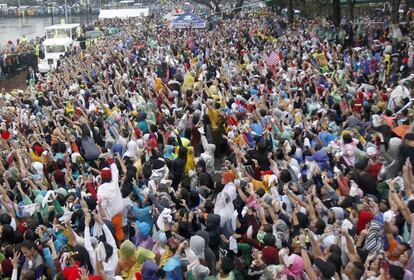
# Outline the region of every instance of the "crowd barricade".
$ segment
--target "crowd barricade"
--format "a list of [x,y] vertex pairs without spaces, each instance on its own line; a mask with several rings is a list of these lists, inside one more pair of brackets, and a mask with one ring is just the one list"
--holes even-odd
[[23,52],[6,54],[0,54],[0,79],[4,79],[13,75],[30,66],[37,68],[37,57],[35,53],[34,49]]

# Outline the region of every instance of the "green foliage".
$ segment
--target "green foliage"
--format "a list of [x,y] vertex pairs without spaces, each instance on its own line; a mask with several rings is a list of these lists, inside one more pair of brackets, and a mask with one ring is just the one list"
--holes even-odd
[[267,2],[267,5],[273,7],[282,7],[286,6],[287,2],[286,0],[269,0],[271,1]]
[[[30,5],[28,6],[35,5],[40,5],[38,4],[40,3],[35,0],[20,0],[20,5]],[[0,2],[7,4],[9,6],[18,6],[19,1],[17,0],[4,0]]]
[[[45,5],[50,2],[56,4],[57,6],[61,6],[65,4],[65,0],[20,0],[20,5],[23,6],[40,6]],[[19,0],[0,0],[1,3],[5,3],[9,6],[18,6]],[[75,4],[76,3],[82,2],[82,0],[66,0],[68,5],[71,6]],[[101,0],[102,4],[106,4],[112,2],[112,0]],[[90,3],[99,3],[99,0],[89,0]],[[116,2],[120,0],[115,0]]]

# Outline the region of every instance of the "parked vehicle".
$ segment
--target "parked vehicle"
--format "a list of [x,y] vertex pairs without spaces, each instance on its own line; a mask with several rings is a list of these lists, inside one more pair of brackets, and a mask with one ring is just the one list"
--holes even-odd
[[80,43],[76,41],[77,37],[77,31],[81,24],[59,24],[57,25],[53,25],[45,28],[46,32],[46,40],[43,42],[42,47],[45,54],[45,58],[41,61],[39,63],[38,67],[40,72],[43,73],[56,69],[58,60],[59,60],[60,56],[64,56],[67,51],[74,45],[78,45]]

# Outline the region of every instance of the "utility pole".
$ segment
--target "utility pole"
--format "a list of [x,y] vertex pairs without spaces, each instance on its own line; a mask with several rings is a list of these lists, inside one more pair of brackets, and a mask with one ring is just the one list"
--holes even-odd
[[89,0],[86,0],[86,9],[87,21],[87,25],[89,25]]
[[50,6],[51,11],[51,15],[52,25],[54,25],[54,21],[53,10],[53,3],[52,2],[48,2],[48,6]]
[[65,24],[69,23],[68,22],[68,18],[67,5],[67,0],[65,0],[64,4],[65,2]]

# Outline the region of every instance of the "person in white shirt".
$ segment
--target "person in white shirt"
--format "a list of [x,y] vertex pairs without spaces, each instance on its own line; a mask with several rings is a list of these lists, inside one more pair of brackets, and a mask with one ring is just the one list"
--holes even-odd
[[107,160],[110,162],[110,168],[105,168],[101,170],[102,184],[98,187],[97,193],[98,203],[105,209],[105,213],[107,217],[112,223],[115,227],[116,231],[115,234],[118,241],[123,241],[124,235],[122,228],[122,213],[124,206],[122,197],[121,192],[119,186],[119,171],[114,161],[111,158]]
[[96,275],[97,273],[96,262],[96,258],[103,262],[103,267],[105,274],[109,277],[114,277],[115,275],[118,259],[116,242],[111,232],[107,226],[104,222],[100,214],[94,212],[93,215],[95,222],[94,232],[101,228],[104,234],[106,242],[99,242],[95,249],[92,246],[90,232],[90,227],[91,215],[88,213],[86,213],[85,218],[84,243],[85,248],[87,249],[92,266]]

